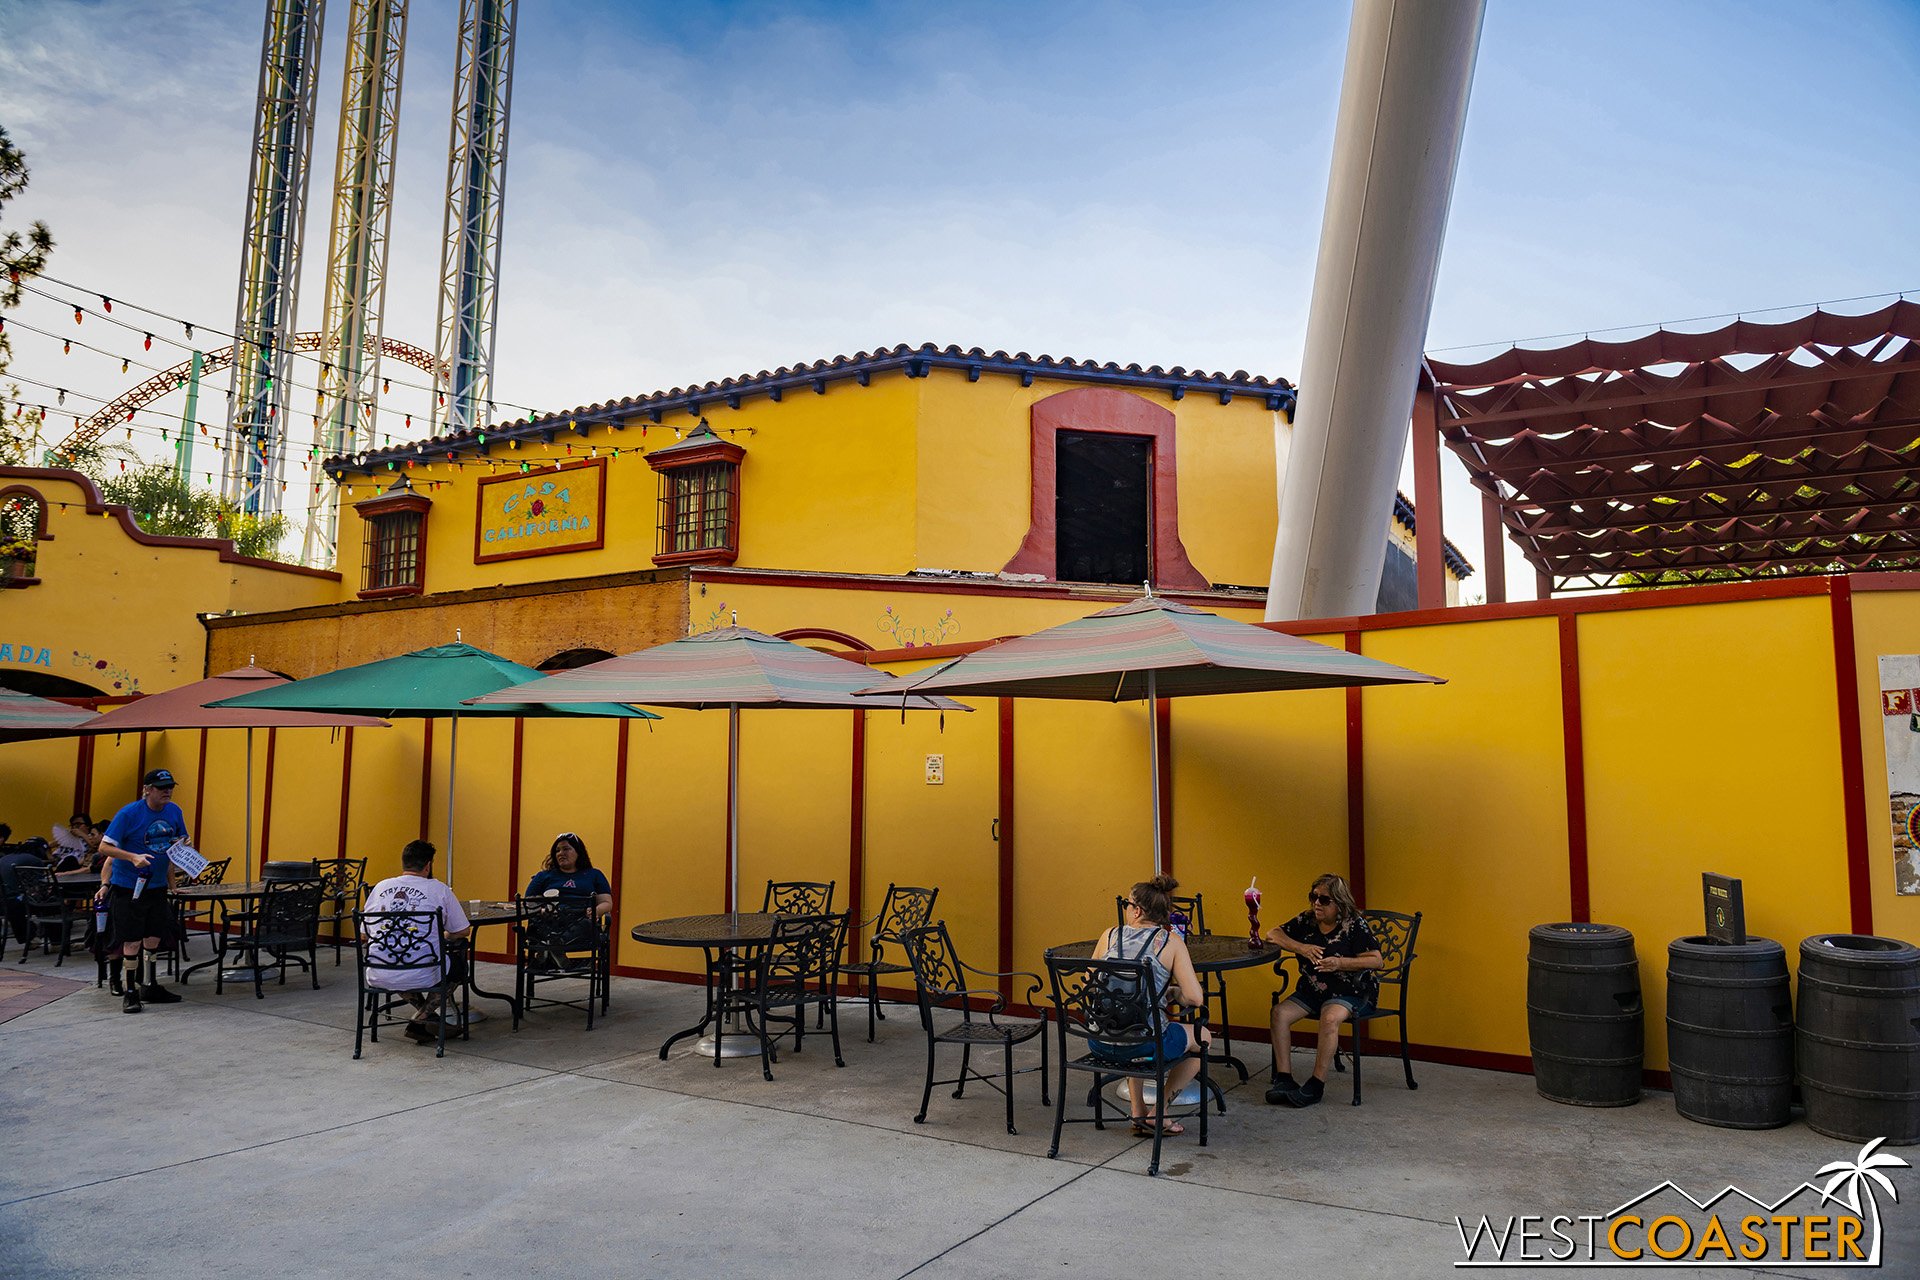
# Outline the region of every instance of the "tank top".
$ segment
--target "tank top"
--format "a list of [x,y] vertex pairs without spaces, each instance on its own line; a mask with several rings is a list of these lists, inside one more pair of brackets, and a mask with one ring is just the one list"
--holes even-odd
[[1156,984],[1163,1000],[1174,994],[1171,976],[1161,956],[1169,934],[1163,926],[1138,927],[1121,925],[1117,927],[1110,940],[1106,959],[1145,960],[1154,972]]

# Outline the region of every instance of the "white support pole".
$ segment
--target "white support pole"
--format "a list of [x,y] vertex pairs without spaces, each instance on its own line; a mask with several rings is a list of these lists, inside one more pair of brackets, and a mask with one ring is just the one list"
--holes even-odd
[[1157,673],[1150,668],[1146,676],[1147,720],[1150,749],[1150,776],[1153,841],[1153,874],[1156,878],[1164,872],[1164,852],[1162,843],[1161,798],[1161,774],[1163,766],[1159,748],[1157,725]]
[[443,864],[445,881],[451,889],[453,874],[455,794],[459,714],[456,710],[451,717],[451,727],[449,737],[449,775],[447,781],[447,799],[446,856]]
[[740,911],[738,893],[739,884],[738,825],[739,713],[739,704],[729,704],[726,831],[727,841],[727,912]]
[[1434,289],[1483,16],[1484,0],[1355,0],[1296,413],[1279,487],[1279,519],[1266,616],[1269,621],[1372,614],[1375,610],[1384,551]]

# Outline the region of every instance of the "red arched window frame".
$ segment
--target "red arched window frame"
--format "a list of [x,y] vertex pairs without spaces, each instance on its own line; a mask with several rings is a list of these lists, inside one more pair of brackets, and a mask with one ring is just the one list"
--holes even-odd
[[1056,530],[1057,436],[1062,430],[1148,438],[1152,456],[1152,529],[1150,541],[1153,585],[1166,590],[1206,591],[1211,585],[1190,561],[1180,537],[1178,522],[1175,416],[1171,411],[1141,396],[1112,388],[1088,387],[1060,392],[1032,404],[1030,449],[1031,471],[1030,526],[1021,546],[1002,572],[1058,580]]
[[[0,505],[23,499],[32,503],[35,511],[32,538],[33,544],[52,540],[54,536],[47,532],[49,504],[40,492],[28,486],[15,484],[0,488]],[[39,584],[40,579],[26,566],[34,566],[34,560],[9,561],[0,564],[0,587],[25,587]]]

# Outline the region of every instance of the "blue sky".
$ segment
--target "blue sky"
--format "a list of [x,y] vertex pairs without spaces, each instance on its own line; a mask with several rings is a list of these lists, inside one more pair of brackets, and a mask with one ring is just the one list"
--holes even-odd
[[[1297,375],[1327,174],[1348,11],[1338,4],[576,4],[522,6],[515,86],[496,390],[500,399],[552,409],[898,342],[935,341],[1094,358]],[[1428,347],[1439,349],[1920,288],[1920,181],[1911,162],[1920,128],[1920,4],[1548,3],[1490,0]],[[262,11],[259,0],[29,0],[0,7],[0,120],[29,154],[34,184],[7,219],[46,218],[59,239],[52,275],[224,329],[231,326]],[[454,0],[412,4],[388,304],[388,334],[431,347],[455,20]],[[302,321],[318,327],[346,0],[328,13]],[[15,329],[16,372],[109,397],[129,383],[111,359],[70,356]],[[1478,513],[1450,465],[1448,531],[1479,561]],[[31,301],[16,317],[44,328],[71,317]],[[88,330],[86,337],[139,356],[139,338]]]

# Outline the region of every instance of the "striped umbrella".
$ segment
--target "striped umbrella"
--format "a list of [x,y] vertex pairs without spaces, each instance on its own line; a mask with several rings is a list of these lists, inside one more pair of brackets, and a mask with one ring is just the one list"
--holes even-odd
[[[1439,678],[1150,596],[1027,636],[1014,638],[868,691],[874,697],[936,692],[953,695],[1010,696],[1115,702],[1204,695],[1408,683],[1444,683]],[[1149,716],[1155,873],[1163,868],[1160,813],[1161,767],[1157,736]]]
[[51,700],[0,688],[0,742],[68,736],[97,718],[97,714],[89,710],[70,706]]
[[[574,703],[623,703],[695,709],[726,708],[729,714],[727,797],[727,911],[737,910],[738,833],[737,812],[739,713],[742,707],[871,710],[873,700],[855,695],[873,687],[880,674],[862,664],[743,627],[728,626],[562,672],[470,699],[472,705],[519,700],[562,706]],[[902,701],[913,708],[964,711],[971,709],[945,698],[915,695]]]

